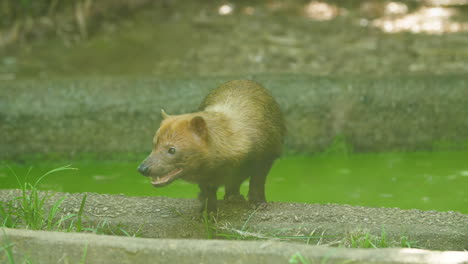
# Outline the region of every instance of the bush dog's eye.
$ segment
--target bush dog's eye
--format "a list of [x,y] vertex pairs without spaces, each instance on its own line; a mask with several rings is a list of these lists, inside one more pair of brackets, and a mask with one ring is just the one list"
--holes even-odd
[[174,147],[170,147],[168,150],[168,153],[171,154],[175,154],[176,153],[176,149]]

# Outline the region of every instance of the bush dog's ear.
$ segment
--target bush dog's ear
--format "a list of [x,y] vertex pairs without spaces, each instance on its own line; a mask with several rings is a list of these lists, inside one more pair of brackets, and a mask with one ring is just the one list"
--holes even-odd
[[195,134],[204,140],[206,140],[208,139],[208,135],[207,126],[205,120],[200,116],[196,116],[191,119],[190,124],[191,129],[195,132]]
[[163,119],[163,120],[169,117],[171,116],[167,114],[164,110],[165,109],[161,109],[161,115]]

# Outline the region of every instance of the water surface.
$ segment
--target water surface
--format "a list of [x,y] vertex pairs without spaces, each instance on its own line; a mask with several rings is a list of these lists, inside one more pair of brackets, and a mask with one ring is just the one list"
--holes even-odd
[[[285,157],[277,161],[267,179],[266,192],[268,201],[316,203],[333,203],[377,207],[397,207],[405,209],[413,209],[468,212],[468,152],[424,152],[422,153],[397,153],[338,155],[294,156]],[[180,180],[165,188],[153,188],[148,179],[137,173],[136,168],[139,162],[95,161],[78,160],[71,163],[80,170],[60,172],[50,175],[38,185],[42,189],[66,192],[91,192],[113,194],[123,194],[131,196],[163,196],[183,198],[195,198],[198,192],[197,186]],[[59,163],[41,162],[37,164],[8,164],[20,177],[24,177],[32,166],[30,178],[35,179],[49,170],[67,164]],[[17,188],[18,183],[4,163],[0,168],[0,188]],[[248,190],[248,181],[242,185],[242,193],[246,194]],[[221,199],[225,190],[221,189],[217,195]]]

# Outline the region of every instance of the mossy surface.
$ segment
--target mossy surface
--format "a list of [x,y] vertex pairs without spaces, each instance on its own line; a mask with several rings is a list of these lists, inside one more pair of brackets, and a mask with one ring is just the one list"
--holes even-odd
[[33,155],[46,155],[64,157],[91,154],[97,157],[125,157],[143,154],[150,151],[152,137],[159,125],[161,107],[172,115],[194,111],[207,93],[225,81],[242,78],[256,80],[269,89],[280,103],[287,122],[287,136],[284,150],[286,154],[311,154],[346,147],[345,151],[362,152],[438,150],[466,150],[468,146],[468,106],[468,77],[455,75],[442,77],[420,76],[391,78],[323,77],[289,75],[275,76],[263,75],[253,76],[246,75],[195,79],[123,78],[46,81],[28,81],[8,82],[3,84],[0,99],[0,129],[1,145],[0,159],[18,159]]

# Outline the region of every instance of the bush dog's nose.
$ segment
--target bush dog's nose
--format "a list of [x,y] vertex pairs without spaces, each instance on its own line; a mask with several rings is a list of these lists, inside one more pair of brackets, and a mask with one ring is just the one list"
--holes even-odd
[[149,175],[149,170],[150,172],[149,166],[146,165],[142,163],[142,164],[139,165],[137,169],[142,175],[147,176]]

